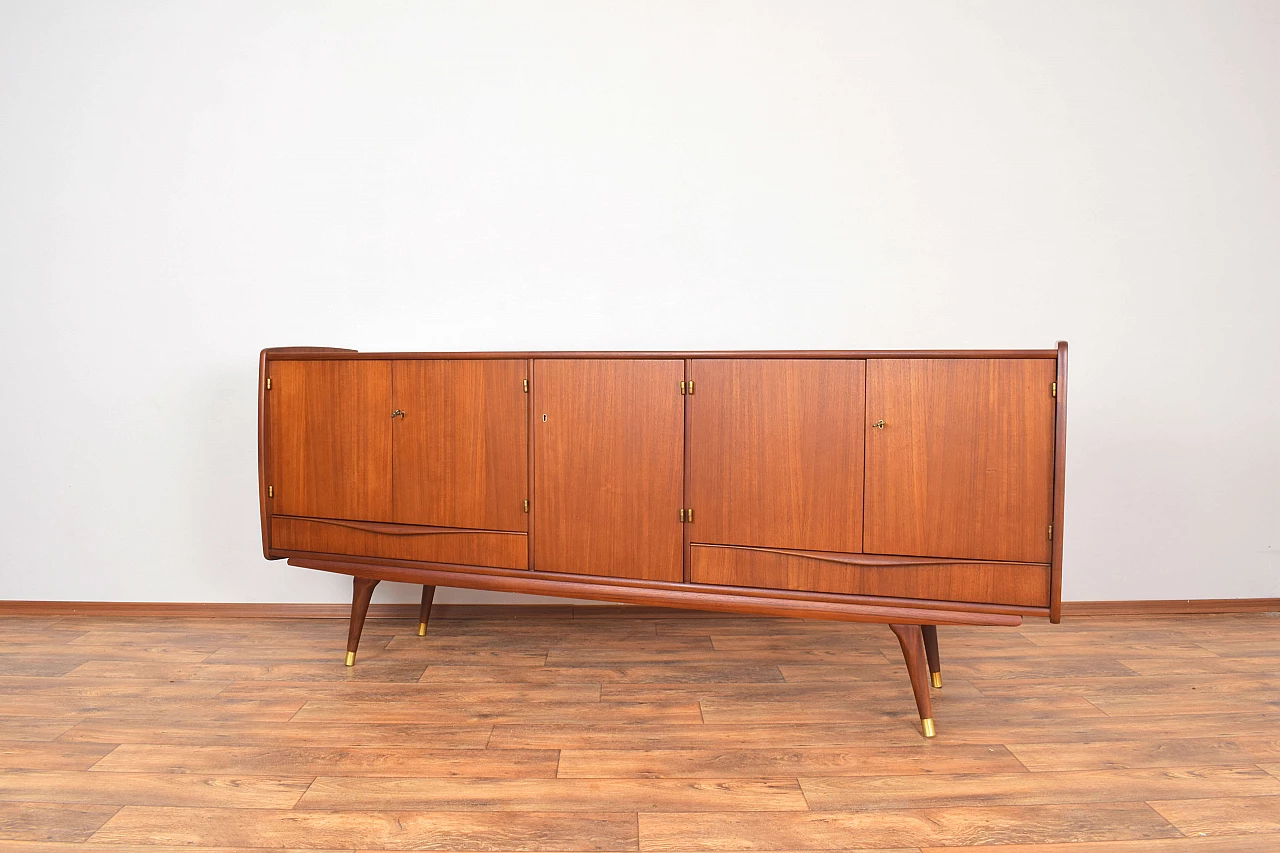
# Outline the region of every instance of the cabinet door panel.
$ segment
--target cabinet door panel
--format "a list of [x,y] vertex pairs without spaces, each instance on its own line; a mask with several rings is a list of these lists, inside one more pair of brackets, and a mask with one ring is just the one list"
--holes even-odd
[[1049,563],[1054,427],[1054,401],[1050,389],[1057,373],[1052,359],[877,359],[867,364],[867,421],[884,421],[884,427],[866,430],[866,482],[865,545],[868,553],[930,556]]
[[271,512],[284,515],[374,521],[391,521],[391,369],[389,361],[270,361],[272,385],[268,400],[271,431],[272,486]]
[[683,578],[681,507],[683,503],[683,400],[678,387],[685,374],[682,360],[535,360],[532,381],[534,397],[533,569],[543,571],[675,581]]
[[522,509],[527,490],[527,396],[523,390],[527,362],[514,360],[400,360],[393,363],[393,407],[405,413],[394,421],[394,520],[399,523],[510,531],[527,531],[527,516]]
[[692,542],[847,552],[862,551],[865,361],[854,360],[798,359],[695,359],[691,371],[696,393],[687,399],[690,415],[690,504],[696,515],[689,532]]

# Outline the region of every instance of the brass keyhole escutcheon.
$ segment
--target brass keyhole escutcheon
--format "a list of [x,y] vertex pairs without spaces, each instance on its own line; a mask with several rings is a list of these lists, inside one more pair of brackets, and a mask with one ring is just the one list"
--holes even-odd
[[875,422],[871,425],[873,428],[882,429],[885,427],[885,420],[881,419]]
[[548,415],[544,413],[542,416],[542,421],[546,423],[548,419]]

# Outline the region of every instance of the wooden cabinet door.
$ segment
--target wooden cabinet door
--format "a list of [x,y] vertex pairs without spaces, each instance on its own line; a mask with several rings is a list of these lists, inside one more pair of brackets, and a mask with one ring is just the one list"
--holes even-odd
[[696,392],[686,400],[690,416],[690,506],[695,512],[689,531],[691,542],[843,552],[862,551],[865,362],[860,360],[795,359],[710,359],[693,361],[691,374]]
[[523,389],[527,362],[523,360],[404,360],[392,362],[393,408],[404,414],[394,419],[394,521],[399,523],[492,530],[527,531],[527,519],[523,506],[527,494],[527,396]]
[[336,360],[290,361],[270,361],[271,388],[267,402],[270,422],[273,497],[270,501],[272,514],[370,521],[392,521],[392,474],[391,363],[385,360]]
[[678,386],[685,376],[682,360],[577,359],[573,360],[535,360],[533,374],[533,569],[543,571],[673,581],[683,580],[682,525],[678,514],[683,505],[683,399]]
[[883,420],[883,427],[866,430],[865,548],[870,553],[1049,563],[1050,539],[1055,402],[1050,389],[1056,377],[1053,359],[875,359],[867,362],[867,421],[872,425]]

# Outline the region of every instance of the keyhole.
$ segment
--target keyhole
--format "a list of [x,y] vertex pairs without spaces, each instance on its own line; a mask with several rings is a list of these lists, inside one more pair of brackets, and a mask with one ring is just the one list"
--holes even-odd
[[547,414],[544,413],[542,416],[542,420],[543,422],[547,422],[548,418]]

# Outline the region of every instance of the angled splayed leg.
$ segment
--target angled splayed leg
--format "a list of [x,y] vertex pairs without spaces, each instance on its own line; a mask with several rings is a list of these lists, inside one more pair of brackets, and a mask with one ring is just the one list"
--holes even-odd
[[353,666],[361,634],[373,592],[379,581],[358,576],[353,578],[353,596],[345,665]]
[[418,636],[425,636],[435,592],[435,586],[423,585],[418,632]]
[[922,625],[921,629],[924,641],[931,684],[935,688],[941,688],[942,684],[940,668],[940,661],[937,630],[937,625]]
[[931,710],[924,637],[920,625],[908,625],[890,624],[891,628],[899,641],[910,678],[925,737],[933,737],[935,733]]

